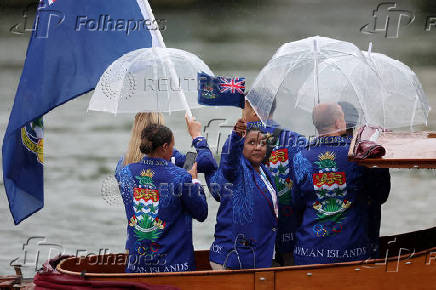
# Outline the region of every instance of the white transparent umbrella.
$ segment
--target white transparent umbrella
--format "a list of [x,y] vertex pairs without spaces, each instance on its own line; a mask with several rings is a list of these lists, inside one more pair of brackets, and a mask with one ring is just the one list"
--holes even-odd
[[[379,77],[360,50],[354,44],[329,38],[316,36],[282,45],[258,75],[247,97],[253,107],[264,122],[272,119],[282,127],[293,130],[301,134],[308,135],[317,134],[312,121],[312,111],[317,104],[330,103],[336,103],[345,104],[355,112],[352,117],[353,122],[347,122],[348,126],[367,124],[374,126],[383,126],[385,118],[381,101],[385,90]],[[346,122],[348,116],[345,111]]]
[[115,113],[158,112],[166,112],[188,110],[200,107],[198,103],[198,73],[203,72],[213,75],[209,68],[200,58],[193,54],[179,49],[160,47],[137,49],[124,55],[111,64],[100,78],[89,104],[88,110],[111,112]]
[[430,108],[428,101],[421,84],[416,75],[408,66],[401,62],[393,59],[383,54],[371,52],[372,44],[370,44],[368,51],[362,51],[369,63],[373,68],[382,82],[384,89],[384,95],[381,104],[384,110],[384,120],[382,128],[393,128],[412,127],[416,125],[427,125],[427,121]]

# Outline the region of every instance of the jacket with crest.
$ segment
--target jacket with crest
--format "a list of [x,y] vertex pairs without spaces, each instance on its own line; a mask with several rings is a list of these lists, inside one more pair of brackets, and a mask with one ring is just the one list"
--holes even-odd
[[273,146],[269,158],[266,163],[266,165],[270,171],[277,189],[278,204],[279,212],[279,221],[276,245],[276,251],[279,253],[292,253],[295,241],[295,233],[298,223],[298,221],[291,203],[291,196],[293,181],[291,175],[291,169],[293,157],[308,143],[305,137],[295,132],[279,128],[278,124],[270,125],[263,130],[269,135],[269,143],[273,142]]
[[193,184],[191,175],[185,170],[161,158],[150,158],[146,156],[140,162],[131,164],[117,172],[116,177],[119,183],[128,222],[127,229],[128,237],[126,247],[129,252],[129,259],[126,268],[126,272],[163,272],[190,271],[195,269],[194,252],[192,241],[192,217],[202,222],[207,218],[208,208],[202,187],[198,184]]
[[371,169],[359,166],[355,163],[348,161],[347,157],[350,141],[348,137],[332,136],[318,138],[294,156],[293,161],[293,177],[294,183],[292,197],[292,203],[298,217],[301,221],[296,233],[296,242],[294,250],[294,258],[295,264],[304,264],[333,263],[368,259],[370,252],[370,241],[368,235],[368,195],[375,195],[383,194],[376,189]]

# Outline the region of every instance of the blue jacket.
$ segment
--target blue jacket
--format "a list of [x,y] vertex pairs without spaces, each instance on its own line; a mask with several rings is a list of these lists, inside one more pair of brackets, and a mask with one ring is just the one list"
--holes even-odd
[[[276,145],[273,149],[267,164],[266,164],[272,174],[274,182],[277,188],[279,214],[278,229],[276,245],[276,251],[280,253],[290,253],[293,251],[295,240],[295,232],[298,225],[297,217],[291,203],[291,192],[293,181],[291,178],[291,169],[293,157],[302,149],[305,148],[307,142],[305,137],[292,131],[286,130],[282,130],[278,136]],[[274,135],[274,128],[268,128],[267,126],[266,131]]]
[[[224,145],[219,170],[207,173],[206,177],[210,191],[216,199],[220,201],[215,229],[215,239],[210,249],[210,261],[221,264],[230,269],[271,267],[272,259],[277,228],[277,219],[274,212],[271,196],[259,173],[254,170],[250,163],[242,154],[244,139],[233,132]],[[271,174],[265,166],[261,165],[262,169],[271,183],[275,187]]]
[[[216,171],[217,167],[218,167],[213,155],[208,146],[206,138],[202,137],[197,137],[192,141],[192,145],[196,149],[197,153],[196,161],[197,163],[197,169],[199,173],[212,172]],[[186,156],[175,149],[173,149],[173,153],[172,155],[175,159],[175,165],[178,167],[183,168],[186,158]],[[124,168],[124,156],[121,156],[116,166],[115,173],[115,177],[120,171],[120,170]],[[126,250],[127,249],[127,245],[129,241],[129,236],[127,232]]]
[[127,273],[146,272],[161,272],[190,271],[195,269],[194,252],[192,241],[192,217],[201,222],[207,218],[208,208],[202,187],[198,184],[192,184],[192,177],[187,171],[163,159],[144,157],[141,162],[130,164],[119,171],[116,175],[124,203],[128,224],[127,228],[128,236],[126,248],[129,252],[129,260],[126,269]]
[[368,195],[377,195],[372,178],[371,170],[348,161],[347,155],[351,139],[344,137],[320,137],[310,146],[296,154],[293,160],[293,178],[294,182],[292,197],[292,203],[301,221],[296,233],[296,242],[294,250],[294,260],[297,265],[302,264],[333,263],[368,259],[370,252],[370,243],[368,235]]

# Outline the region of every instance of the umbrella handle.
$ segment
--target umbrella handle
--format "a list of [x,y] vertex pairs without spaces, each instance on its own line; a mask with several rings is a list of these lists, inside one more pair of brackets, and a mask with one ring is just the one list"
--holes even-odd
[[[150,5],[147,0],[137,0],[137,2],[145,19],[149,19],[152,23],[156,23],[156,21]],[[159,46],[163,48],[166,48],[162,35],[159,29],[159,28],[155,30],[149,30],[150,33],[152,37],[152,45],[155,46]],[[156,41],[157,43],[154,42]]]
[[[155,18],[150,5],[147,0],[136,0],[139,5],[141,9],[141,11],[144,17],[148,17],[151,21],[151,23],[156,23]],[[151,34],[153,39],[156,38],[158,46],[163,47],[161,48],[166,48],[162,35],[159,29],[157,29],[153,31],[150,31]],[[192,118],[192,113],[190,108],[187,102],[186,97],[183,91],[184,90],[179,90],[181,100],[185,109],[187,115],[191,118]],[[174,66],[171,60],[170,59],[166,59],[168,62],[170,70],[171,77],[174,79],[178,78],[174,68]],[[144,9],[145,11],[142,10]]]
[[183,91],[184,90],[179,90],[181,97],[181,99],[183,103],[184,109],[185,107],[185,111],[189,118],[192,118],[193,117],[192,112],[187,102],[186,97]]

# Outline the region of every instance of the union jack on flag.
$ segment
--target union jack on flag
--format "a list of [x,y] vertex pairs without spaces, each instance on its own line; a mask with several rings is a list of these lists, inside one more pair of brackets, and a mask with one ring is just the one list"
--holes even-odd
[[231,92],[233,95],[236,91],[237,92],[241,94],[244,94],[245,88],[245,78],[228,78],[220,77],[219,79],[219,83],[220,93],[222,93]]
[[211,76],[203,72],[198,73],[199,86],[198,93],[198,103],[202,105],[215,106],[235,106],[240,108],[244,108],[245,102],[244,92],[245,88],[245,78],[239,77],[229,78],[223,77],[219,77]]
[[57,0],[48,0],[49,4],[50,5],[51,5]]

